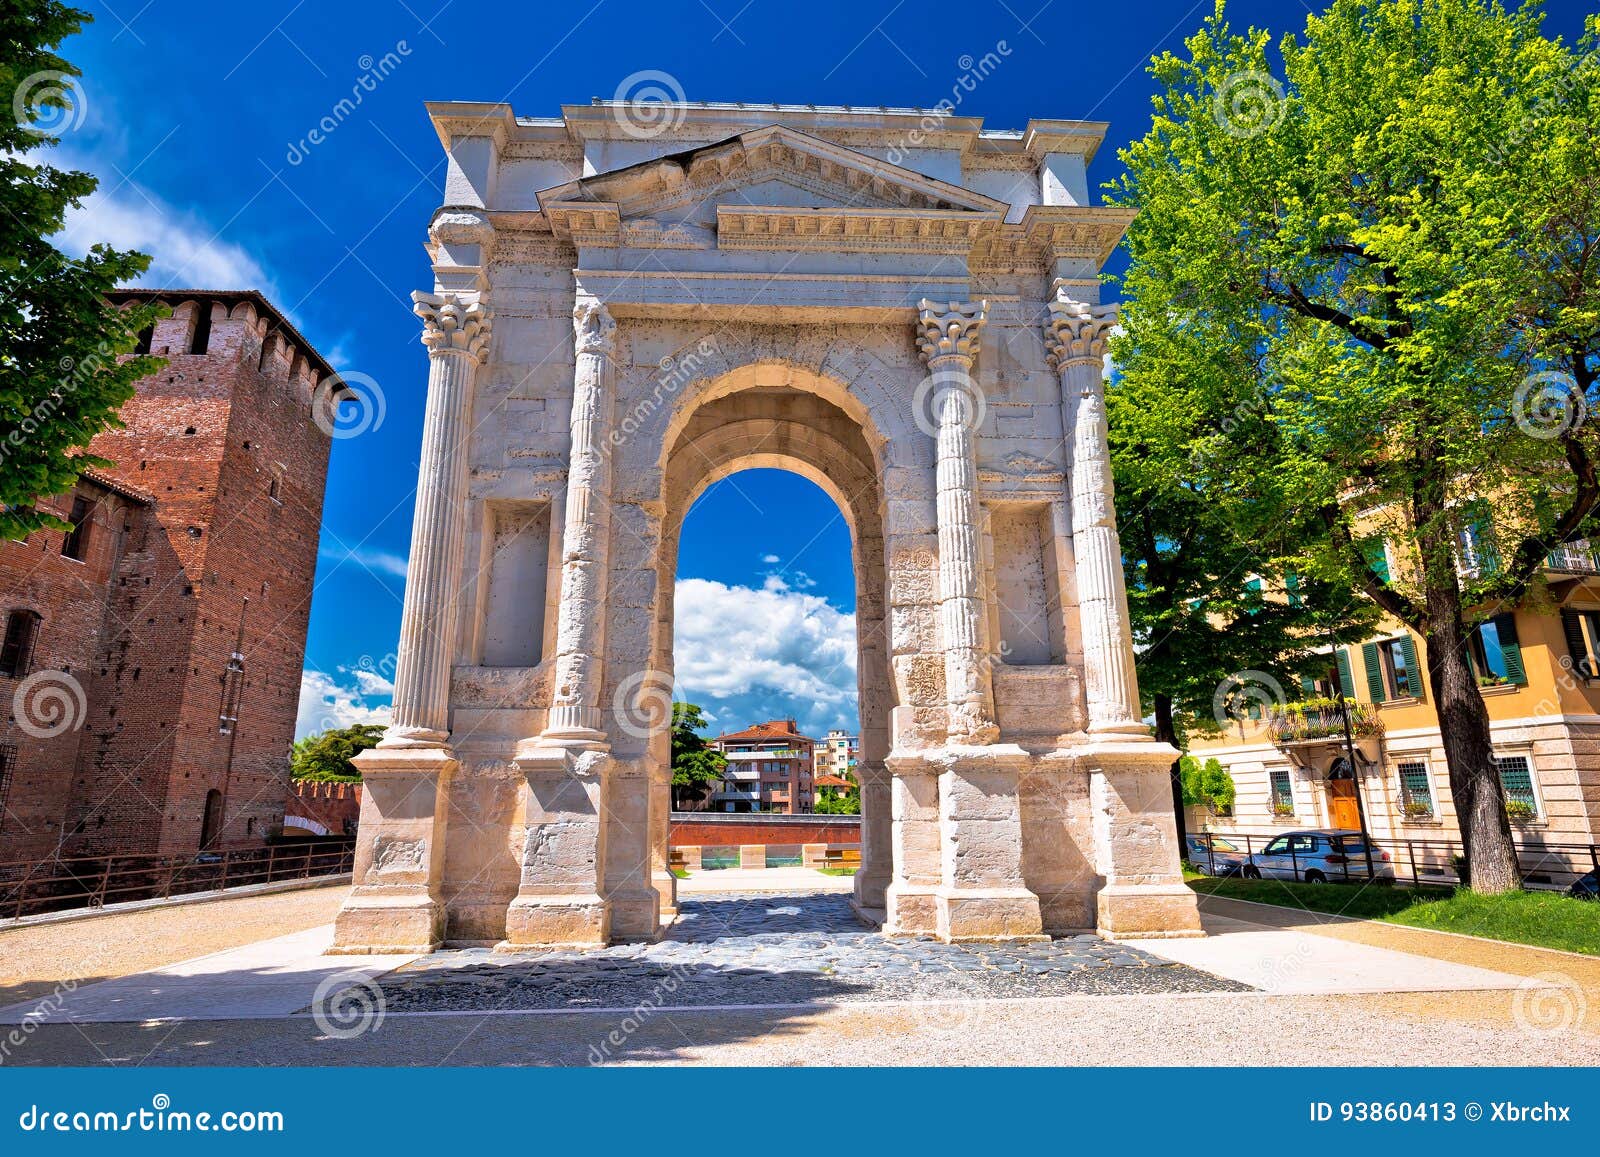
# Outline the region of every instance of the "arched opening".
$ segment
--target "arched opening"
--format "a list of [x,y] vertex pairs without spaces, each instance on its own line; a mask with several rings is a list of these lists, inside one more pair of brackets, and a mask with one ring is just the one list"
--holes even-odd
[[207,792],[204,803],[200,841],[200,850],[214,849],[220,837],[222,822],[222,793],[217,789],[212,789]]
[[[710,697],[715,734],[747,733],[754,724],[778,723],[770,735],[746,735],[732,764],[753,764],[728,777],[706,803],[713,809],[816,816],[818,797],[816,747],[777,735],[789,718],[802,739],[827,742],[829,731],[857,739],[850,777],[859,801],[859,864],[854,877],[854,903],[871,918],[879,917],[891,873],[888,782],[885,767],[894,694],[889,668],[881,470],[878,446],[863,411],[837,383],[784,366],[751,366],[725,374],[698,395],[694,406],[673,420],[664,454],[663,511],[657,579],[660,594],[651,666],[672,674],[683,695]],[[680,590],[691,614],[715,613],[717,598],[746,616],[775,615],[803,623],[809,610],[814,637],[838,652],[847,611],[855,612],[847,643],[853,659],[854,705],[838,697],[838,655],[832,654],[819,664],[769,645],[766,654],[736,655],[737,662],[769,679],[797,675],[787,694],[780,687],[752,687],[739,697],[737,674],[716,686],[698,654],[680,679],[676,667]],[[808,533],[828,551],[848,551],[848,565],[835,557],[811,567],[826,574],[831,600],[810,594],[807,584],[821,580],[801,563],[816,543],[792,542],[786,553],[777,537],[748,543],[751,581],[736,592],[724,567],[721,580],[702,578],[704,541],[725,502],[745,503],[749,490],[769,487],[808,496],[818,525]],[[652,813],[662,817],[653,834],[655,878],[665,900],[677,891],[667,864],[670,817],[670,736],[663,735],[652,757],[657,766]],[[697,647],[715,639],[716,624],[697,620],[691,627]],[[729,645],[773,639],[769,623]],[[689,520],[690,567],[680,569]],[[801,847],[789,841],[778,858],[795,858]],[[728,712],[767,715],[771,718],[743,718]]]

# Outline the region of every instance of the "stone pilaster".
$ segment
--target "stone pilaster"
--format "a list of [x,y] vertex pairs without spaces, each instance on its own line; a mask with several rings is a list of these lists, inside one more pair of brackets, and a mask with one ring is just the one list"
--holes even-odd
[[951,740],[963,744],[987,744],[997,737],[987,637],[987,613],[982,589],[976,458],[977,423],[981,420],[982,399],[971,377],[987,312],[987,302],[938,304],[925,300],[919,303],[918,346],[930,372],[933,415],[936,425],[936,502],[938,526],[940,612]]
[[412,295],[430,357],[421,461],[395,683],[393,722],[378,747],[356,757],[366,783],[355,863],[355,886],[336,919],[334,952],[426,951],[438,945],[446,932],[440,894],[449,783],[458,765],[449,743],[449,691],[466,519],[466,455],[476,373],[491,340],[491,312],[473,295]]
[[1048,360],[1060,377],[1070,465],[1069,474],[1073,540],[1090,734],[1148,735],[1141,713],[1119,537],[1116,524],[1103,379],[1105,344],[1116,323],[1116,305],[1093,306],[1074,301],[1050,303],[1045,335]]
[[1142,718],[1119,537],[1116,524],[1103,375],[1105,344],[1116,324],[1118,307],[1068,300],[1051,303],[1045,336],[1048,361],[1059,372],[1070,459],[1069,480],[1090,742],[1076,751],[1088,778],[1096,870],[1105,880],[1096,897],[1097,929],[1108,938],[1202,935],[1194,894],[1183,884],[1168,772],[1177,750],[1154,742]]
[[861,863],[854,879],[854,898],[856,907],[872,919],[883,922],[887,906],[886,892],[893,875],[891,778],[883,761],[863,759],[856,766],[856,777],[859,785],[861,818]]
[[610,937],[611,907],[601,893],[605,860],[604,817],[613,762],[601,706],[604,636],[611,509],[610,460],[604,449],[610,426],[614,384],[615,322],[600,301],[581,297],[573,312],[575,364],[568,475],[565,499],[553,691],[544,732],[519,743],[515,761],[527,778],[525,834],[520,891],[508,908],[505,950],[533,947],[604,944]]

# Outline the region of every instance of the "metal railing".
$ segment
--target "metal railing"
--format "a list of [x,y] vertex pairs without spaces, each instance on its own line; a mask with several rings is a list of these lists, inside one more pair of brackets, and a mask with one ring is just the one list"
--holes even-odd
[[[1344,718],[1338,703],[1332,700],[1316,700],[1299,703],[1290,703],[1272,711],[1268,719],[1269,734],[1275,744],[1289,744],[1319,739],[1342,737],[1344,730]],[[1373,704],[1346,698],[1343,709],[1348,712],[1352,736],[1358,737],[1381,736],[1385,730],[1377,709]]]
[[1578,540],[1573,542],[1559,545],[1546,555],[1546,564],[1549,569],[1566,572],[1579,573],[1600,573],[1600,560],[1594,547],[1588,540]]
[[[1373,871],[1380,879],[1446,887],[1464,884],[1460,871],[1465,848],[1460,840],[1396,839],[1369,841]],[[1519,843],[1515,845],[1525,890],[1566,890],[1577,878],[1600,868],[1600,843]],[[1244,856],[1243,863],[1255,867],[1255,860],[1279,834],[1267,835],[1212,831],[1193,834],[1208,843],[1203,861],[1209,874],[1215,875],[1219,864],[1225,868],[1235,857]],[[1337,879],[1344,881],[1360,881],[1369,877],[1365,853],[1347,856]],[[1287,853],[1295,880],[1304,879],[1300,855],[1292,849]],[[1211,838],[1227,841],[1239,850],[1232,852],[1216,850]],[[1184,857],[1195,863],[1192,847]]]
[[18,918],[30,915],[214,891],[225,891],[247,886],[345,874],[353,870],[355,840],[340,839],[278,844],[181,855],[140,855],[58,858],[49,860],[0,863],[0,918]]

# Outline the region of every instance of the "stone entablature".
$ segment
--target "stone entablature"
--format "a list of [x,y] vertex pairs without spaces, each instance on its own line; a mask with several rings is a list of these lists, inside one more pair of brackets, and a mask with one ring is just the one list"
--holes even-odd
[[679,527],[694,498],[716,479],[755,465],[792,469],[826,488],[851,526],[857,589],[862,855],[856,902],[893,931],[956,939],[1021,938],[1095,926],[1108,935],[1197,933],[1193,899],[1180,882],[1166,770],[1172,756],[1140,723],[1109,473],[1100,364],[1115,308],[1098,304],[1098,272],[1129,218],[1088,202],[1086,170],[1105,125],[1041,120],[1016,133],[913,111],[670,104],[643,130],[623,104],[568,105],[559,119],[516,118],[505,105],[430,105],[449,163],[444,202],[429,231],[436,284],[417,298],[431,358],[427,415],[393,730],[363,761],[368,777],[355,891],[338,924],[343,950],[465,942],[514,948],[653,936],[675,901],[667,854],[673,593]]

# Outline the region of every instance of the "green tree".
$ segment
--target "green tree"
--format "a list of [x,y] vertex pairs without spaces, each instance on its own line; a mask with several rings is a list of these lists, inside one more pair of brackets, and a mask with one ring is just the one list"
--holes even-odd
[[[1587,535],[1600,492],[1595,425],[1579,420],[1600,354],[1596,299],[1596,68],[1569,47],[1541,36],[1537,3],[1508,12],[1491,0],[1337,0],[1278,46],[1284,83],[1275,78],[1268,34],[1231,32],[1220,5],[1181,57],[1163,53],[1150,67],[1160,86],[1151,131],[1121,153],[1126,170],[1107,198],[1140,211],[1127,236],[1131,262],[1123,288],[1125,338],[1114,346],[1125,377],[1151,389],[1187,380],[1190,404],[1206,415],[1190,445],[1190,470],[1209,495],[1241,519],[1240,534],[1270,542],[1285,527],[1284,564],[1311,580],[1353,586],[1427,641],[1427,671],[1475,890],[1513,889],[1520,880],[1484,706],[1467,654],[1476,620],[1531,592],[1549,547]],[[1463,543],[1483,540],[1477,495],[1492,497],[1500,541],[1467,557]],[[1366,538],[1386,535],[1398,564],[1382,565]],[[1599,26],[1591,19],[1585,46],[1592,54]]]
[[[1217,494],[1192,470],[1191,444],[1208,433],[1213,414],[1191,396],[1204,388],[1206,368],[1180,367],[1177,376],[1164,380],[1146,371],[1138,349],[1127,342],[1119,348],[1141,372],[1118,376],[1107,398],[1111,453],[1140,688],[1158,740],[1186,748],[1190,734],[1213,732],[1226,721],[1297,697],[1302,676],[1323,674],[1332,637],[1355,639],[1377,618],[1374,607],[1344,587],[1289,570],[1282,555],[1295,538],[1281,521],[1268,538],[1241,533],[1250,518],[1230,508],[1247,498],[1239,493]],[[1181,844],[1186,834],[1179,763],[1171,768],[1175,819]]]
[[1208,758],[1203,763],[1195,757],[1185,755],[1180,760],[1180,776],[1183,804],[1190,807],[1206,806],[1219,815],[1231,814],[1236,796],[1236,787],[1231,775],[1216,758]]
[[671,746],[672,786],[675,808],[687,802],[702,801],[722,778],[728,761],[721,753],[708,747],[705,739],[700,733],[709,727],[700,706],[684,702],[673,702]]
[[293,779],[319,781],[352,782],[361,780],[360,770],[351,762],[356,755],[377,745],[385,728],[375,724],[357,724],[344,728],[331,730],[303,738],[294,744],[291,756],[291,773]]
[[135,305],[123,311],[106,300],[108,290],[145,272],[150,258],[96,244],[81,261],[67,256],[47,240],[62,229],[67,209],[79,207],[98,183],[89,173],[58,169],[40,161],[36,152],[60,142],[48,129],[53,121],[81,115],[81,97],[72,85],[79,71],[52,50],[91,18],[85,13],[48,0],[12,0],[0,14],[0,90],[14,98],[0,102],[0,538],[19,538],[46,525],[66,530],[68,524],[33,508],[38,497],[68,491],[87,467],[109,464],[83,452],[93,435],[117,423],[117,410],[134,393],[134,383],[163,366],[164,360],[147,356],[121,358],[135,349],[140,331],[162,313],[158,306]]

